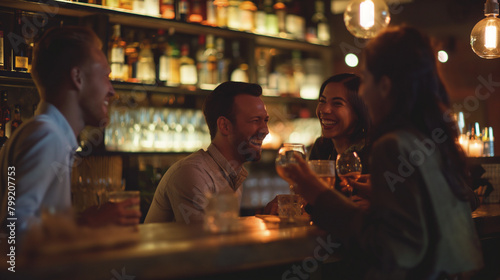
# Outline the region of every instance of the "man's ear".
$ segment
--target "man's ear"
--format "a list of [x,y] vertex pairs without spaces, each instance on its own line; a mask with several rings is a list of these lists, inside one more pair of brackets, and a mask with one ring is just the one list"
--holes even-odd
[[83,83],[83,79],[82,74],[83,76],[82,70],[78,67],[73,67],[70,72],[70,76],[73,86],[79,90],[83,89],[82,88]]
[[222,116],[217,119],[217,126],[218,130],[221,134],[225,136],[230,134],[232,130],[232,124],[230,120],[225,117]]
[[389,98],[389,95],[391,91],[392,87],[392,82],[388,76],[385,75],[381,77],[379,84],[379,89],[382,97],[385,99]]

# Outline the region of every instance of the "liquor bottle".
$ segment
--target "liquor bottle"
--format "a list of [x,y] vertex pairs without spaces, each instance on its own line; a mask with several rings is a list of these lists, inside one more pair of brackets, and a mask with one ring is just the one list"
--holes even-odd
[[245,82],[249,83],[248,69],[248,65],[243,59],[240,54],[240,46],[239,41],[236,40],[232,42],[233,59],[232,57],[232,66],[230,67],[231,75],[230,80],[232,81]]
[[197,49],[195,56],[198,74],[198,83],[199,81],[200,85],[202,80],[206,80],[205,76],[206,74],[204,70],[204,62],[205,64],[204,57],[205,46],[206,44],[205,35],[201,34],[198,38]]
[[133,1],[135,0],[119,0],[119,7],[123,9],[132,10],[133,8]]
[[283,1],[284,0],[277,0],[273,7],[275,11],[276,17],[277,15],[278,26],[278,30],[280,34],[285,34],[286,32],[286,7]]
[[240,29],[244,31],[254,32],[255,28],[255,15],[254,15],[257,9],[256,5],[251,1],[243,1],[240,5]]
[[278,18],[274,10],[273,5],[273,0],[264,0],[264,7],[266,15],[266,33],[269,35],[278,35],[279,32],[278,27]]
[[160,11],[161,17],[168,19],[175,19],[175,5],[174,0],[160,0]]
[[229,4],[228,0],[214,0],[214,5],[216,6],[217,26],[223,28],[229,27],[228,26],[228,8]]
[[134,13],[141,14],[143,15],[146,14],[146,5],[145,0],[133,0],[132,3],[132,9]]
[[180,83],[180,53],[179,48],[176,42],[171,38],[169,42],[169,45],[167,49],[168,57],[168,74],[167,85],[170,86],[178,86]]
[[[0,104],[1,115],[0,122],[1,122],[4,124],[5,124],[11,120],[11,113],[10,108],[8,105],[8,93],[6,90],[2,90],[0,94],[1,95]],[[4,128],[5,130],[5,125]]]
[[5,142],[9,139],[8,138],[6,135],[5,127],[3,123],[0,123],[0,149],[4,146]]
[[483,131],[482,138],[484,144],[483,155],[483,156],[488,157],[493,157],[494,155],[494,145],[493,128],[491,127],[485,127]]
[[8,105],[8,93],[6,90],[2,90],[0,94],[0,123],[2,126],[1,130],[2,130],[0,137],[0,141],[4,140],[5,142],[7,139],[7,134],[6,127],[7,129],[7,124],[11,119],[11,113],[10,108]]
[[159,5],[159,0],[144,0],[145,8],[145,14],[157,17],[158,16],[160,15],[160,11],[159,9],[160,3]]
[[231,0],[229,1],[228,14],[228,21],[227,26],[232,29],[239,30],[241,26],[242,20],[240,13],[240,8],[241,0]]
[[120,24],[113,25],[113,34],[110,41],[108,50],[109,50],[108,58],[111,70],[110,77],[111,80],[123,80],[123,74],[122,69],[125,62],[125,49],[126,43],[121,37]]
[[313,30],[315,30],[315,37],[319,42],[320,43],[325,44],[329,44],[330,42],[330,29],[329,24],[324,12],[324,2],[320,0],[316,0],[315,5],[316,10],[312,18],[313,25]]
[[[126,40],[127,44],[125,49],[126,63],[126,69],[122,69],[123,74],[124,72],[124,79],[129,82],[138,82],[137,75],[137,65],[139,54],[139,48],[140,44],[135,38],[135,32],[132,28],[127,34]],[[126,74],[126,80],[125,78]]]
[[141,33],[141,37],[144,37],[141,41],[139,55],[137,65],[137,78],[139,82],[151,84],[155,83],[156,77],[156,73],[155,69],[154,56],[151,47],[151,43],[149,38],[145,37],[145,33]]
[[285,22],[286,32],[292,36],[292,37],[297,39],[301,39],[301,40],[305,38],[305,20],[302,15],[302,11],[301,6],[298,0],[291,1],[287,5],[288,11],[286,15]]
[[268,79],[269,73],[268,64],[268,60],[266,48],[260,48],[258,52],[257,61],[257,83],[262,87],[264,91],[268,88]]
[[255,25],[255,33],[260,34],[265,34],[267,33],[266,28],[266,14],[264,10],[264,4],[263,0],[258,0],[257,9],[255,13],[255,17],[254,21]]
[[211,26],[217,26],[217,18],[216,7],[214,3],[214,0],[207,0],[206,5],[206,19],[203,23],[203,24]]
[[105,0],[104,2],[103,0],[103,5],[111,8],[118,8],[120,7],[120,3],[119,0]]
[[203,21],[202,8],[200,1],[202,0],[193,0],[192,3],[191,7],[191,11],[189,14],[188,18],[188,22],[196,23],[200,23]]
[[195,65],[194,60],[190,57],[189,56],[189,45],[187,44],[183,44],[181,48],[180,69],[179,68],[180,76],[180,83],[183,85],[195,85],[198,83],[197,74],[197,69]]
[[4,70],[5,69],[4,56],[4,35],[2,21],[0,21],[0,70]]
[[223,38],[217,38],[216,41],[216,47],[217,55],[216,53],[217,63],[217,83],[222,83],[228,81],[228,68],[229,64],[228,60],[224,57],[225,47],[225,42]]
[[169,75],[170,67],[169,54],[170,50],[170,46],[167,44],[164,49],[162,53],[160,54],[158,66],[158,79],[162,84],[166,85],[166,82],[171,79],[169,78],[170,74]]
[[22,123],[21,116],[20,106],[21,105],[17,104],[15,106],[14,112],[11,123],[11,136],[14,132],[16,128],[17,129]]
[[13,61],[12,66],[13,64],[13,70],[16,71],[24,72],[28,71],[28,61],[27,48],[28,48],[25,37],[23,37],[22,28],[23,24],[22,23],[23,12],[19,10],[15,10],[15,25],[16,27],[15,32],[13,35],[17,42],[14,44],[12,44],[12,50],[11,48],[12,53],[11,57]]
[[204,73],[200,77],[204,79],[200,81],[200,88],[205,89],[212,90],[216,87],[217,83],[217,52],[214,45],[214,36],[209,33],[206,37],[206,48],[203,54],[203,58],[202,59],[203,63],[201,71]]
[[179,0],[178,3],[177,13],[176,16],[176,20],[184,22],[186,22],[188,18],[189,6],[188,0]]
[[291,83],[290,93],[291,93],[296,97],[300,97],[300,89],[302,88],[304,81],[305,77],[304,68],[302,64],[301,56],[301,52],[298,50],[293,50],[292,53],[292,68],[293,72],[292,79],[293,83]]

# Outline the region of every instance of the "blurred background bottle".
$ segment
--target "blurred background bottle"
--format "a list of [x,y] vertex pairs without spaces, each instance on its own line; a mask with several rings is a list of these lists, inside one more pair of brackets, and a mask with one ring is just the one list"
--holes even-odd
[[11,123],[11,129],[10,134],[12,135],[17,128],[22,124],[21,113],[20,105],[18,104],[16,104],[14,110]]
[[315,43],[330,44],[330,29],[327,17],[325,16],[324,7],[324,2],[320,0],[315,0],[315,12],[311,20],[312,24],[311,28],[308,30],[313,34],[309,34],[308,37],[310,42]]
[[108,58],[110,65],[111,71],[110,75],[110,79],[114,80],[123,81],[123,66],[125,63],[125,49],[126,43],[121,37],[121,33],[120,26],[121,25],[117,24],[113,26],[113,34],[110,41],[110,45],[108,49],[109,51]]
[[183,85],[197,85],[198,81],[197,76],[198,78],[197,69],[193,59],[189,56],[189,46],[186,42],[185,44],[183,44],[181,48],[180,69],[179,68],[180,76],[180,83]]
[[174,0],[160,0],[160,11],[161,17],[168,19],[175,19],[175,5]]
[[249,81],[248,69],[248,65],[245,60],[241,57],[240,49],[240,45],[239,41],[235,40],[232,43],[232,50],[233,56],[231,60],[231,65],[229,69],[231,73],[230,79],[231,81],[246,82],[248,83]]
[[278,26],[278,18],[274,10],[273,5],[273,0],[264,0],[264,8],[266,15],[266,34],[275,36],[278,35],[279,31]]
[[192,2],[190,6],[191,9],[190,10],[188,18],[188,22],[195,23],[200,23],[204,20],[203,15],[202,9],[201,0],[192,0]]
[[484,142],[483,156],[488,157],[492,157],[495,155],[494,152],[494,143],[493,128],[491,127],[485,127],[483,131],[483,144]]
[[11,113],[10,108],[8,104],[8,93],[5,89],[0,92],[0,126],[1,124],[0,133],[0,148],[4,144],[7,139],[7,124],[11,119]]
[[228,13],[228,17],[227,27],[231,29],[240,30],[242,22],[242,20],[240,12],[240,8],[241,0],[229,0]]
[[178,0],[178,5],[177,9],[176,20],[184,22],[186,22],[188,18],[189,8],[189,2],[186,0]]
[[22,28],[23,24],[22,23],[22,19],[24,15],[24,12],[20,10],[15,10],[15,30],[12,36],[15,40],[15,44],[12,44],[12,50],[11,48],[12,53],[11,57],[13,61],[12,63],[14,71],[24,72],[28,72],[28,54],[26,38],[23,35]]

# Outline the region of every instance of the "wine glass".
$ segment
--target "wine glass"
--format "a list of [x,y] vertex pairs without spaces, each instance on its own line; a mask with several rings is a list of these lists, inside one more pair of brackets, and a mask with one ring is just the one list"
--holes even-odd
[[335,165],[335,161],[331,160],[309,160],[308,163],[309,166],[321,180],[327,184],[329,188],[334,189],[335,187],[335,171],[336,167]]
[[301,157],[305,159],[305,147],[303,144],[289,143],[283,143],[280,148],[277,155],[275,163],[278,175],[290,184],[290,188],[291,194],[294,194],[294,186],[293,188],[294,183],[291,179],[286,176],[285,168],[288,164],[292,163],[296,163],[294,156],[296,154],[300,155]]
[[352,197],[353,188],[349,185],[347,180],[348,178],[356,180],[360,178],[362,169],[361,161],[359,157],[356,152],[349,152],[345,153],[337,155],[336,167],[337,173],[339,177],[346,186],[344,193],[347,197]]

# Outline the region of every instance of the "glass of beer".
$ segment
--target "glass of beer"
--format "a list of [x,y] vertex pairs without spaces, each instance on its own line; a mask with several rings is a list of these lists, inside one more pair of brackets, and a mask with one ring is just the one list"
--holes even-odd
[[332,189],[335,187],[335,161],[331,160],[309,160],[308,163],[309,167],[316,173],[319,178],[323,181]]

